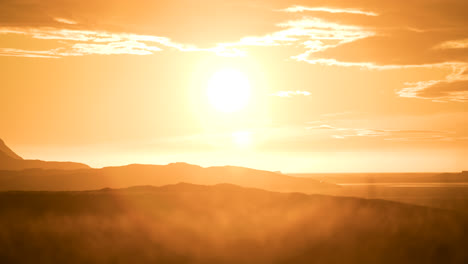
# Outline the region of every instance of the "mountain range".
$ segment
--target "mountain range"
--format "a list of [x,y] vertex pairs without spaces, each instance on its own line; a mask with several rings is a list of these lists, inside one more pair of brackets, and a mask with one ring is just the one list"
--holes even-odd
[[[113,167],[93,168],[81,163],[25,160],[0,141],[0,263],[7,263],[256,263],[351,263],[468,263],[468,254],[465,249],[468,238],[468,222],[466,214],[458,212],[383,200],[315,194],[311,193],[338,193],[345,188],[316,178],[296,177],[279,173],[232,166],[202,167],[185,163],[173,163],[166,165],[147,165],[135,164]],[[442,175],[449,178],[454,175]]]
[[85,164],[69,162],[54,162],[34,160],[25,160],[17,155],[1,141],[0,152],[0,190],[85,190],[107,188],[123,188],[138,185],[153,185],[158,186],[183,182],[209,185],[226,183],[275,191],[292,192],[304,192],[308,193],[331,188],[339,188],[339,186],[308,178],[294,177],[275,172],[265,171],[233,166],[202,167],[185,163],[173,163],[166,165],[149,165],[135,164],[115,167],[91,168]]

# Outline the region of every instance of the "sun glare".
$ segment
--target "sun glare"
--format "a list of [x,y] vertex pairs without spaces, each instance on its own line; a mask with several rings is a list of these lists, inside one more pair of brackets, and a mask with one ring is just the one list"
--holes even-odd
[[213,74],[208,83],[207,95],[212,106],[219,111],[229,113],[238,111],[244,108],[248,103],[250,96],[250,84],[244,73],[234,69],[225,69],[217,71]]
[[249,147],[247,146],[251,145],[251,133],[248,131],[237,131],[232,133],[232,137],[233,141],[237,146],[238,147]]

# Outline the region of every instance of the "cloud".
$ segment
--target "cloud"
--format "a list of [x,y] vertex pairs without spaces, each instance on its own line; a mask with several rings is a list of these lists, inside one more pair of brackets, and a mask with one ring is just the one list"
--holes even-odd
[[104,31],[83,30],[71,29],[64,29],[47,27],[45,28],[0,28],[0,34],[19,34],[29,36],[36,39],[55,40],[75,41],[92,42],[110,42],[128,40],[143,41],[159,43],[166,46],[179,47],[179,44],[172,43],[169,38],[147,35],[143,35],[124,33],[115,33]]
[[444,42],[436,46],[435,45],[435,49],[463,49],[468,48],[468,37],[467,39],[457,40],[453,40]]
[[307,91],[302,91],[296,90],[298,91],[279,91],[275,93],[271,94],[271,96],[286,97],[290,97],[300,95],[305,96],[309,96],[311,93]]
[[60,57],[54,53],[56,52],[52,51],[35,51],[19,49],[9,48],[0,48],[0,56],[9,56],[20,57],[41,58],[58,58]]
[[428,5],[423,1],[414,1],[408,2],[396,1],[386,2],[352,1],[356,9],[351,9],[365,12],[370,10],[379,16],[371,17],[363,15],[352,16],[345,14],[326,12],[326,8],[341,10],[344,1],[331,1],[316,1],[318,8],[314,7],[294,6],[283,10],[298,12],[321,9],[325,2],[327,7],[321,12],[313,12],[314,17],[336,23],[347,25],[354,25],[372,31],[373,35],[327,49],[320,50],[312,54],[293,55],[293,58],[306,62],[318,59],[328,59],[351,64],[386,65],[410,65],[433,64],[452,62],[468,62],[468,33],[466,29],[468,25],[468,20],[462,18],[468,15],[468,2],[460,0],[446,2],[442,1],[436,1]]
[[77,22],[69,19],[63,18],[54,18],[54,20],[60,23],[68,24],[70,25],[74,25],[78,24]]
[[444,63],[424,64],[417,64],[401,65],[393,64],[381,65],[370,62],[353,62],[339,61],[335,59],[325,58],[317,58],[307,59],[305,55],[301,53],[301,55],[291,57],[299,61],[303,61],[315,65],[319,64],[320,65],[332,66],[347,67],[357,67],[370,70],[390,70],[399,69],[420,68],[451,67],[454,65],[458,65],[461,63],[456,63],[448,62]]
[[438,31],[416,32],[404,29],[385,29],[373,28],[375,34],[338,45],[330,49],[324,49],[312,54],[308,54],[292,57],[304,61],[318,59],[330,59],[352,63],[364,63],[378,65],[410,65],[433,64],[452,62],[464,62],[468,61],[468,49],[448,49],[434,48],[441,43],[454,38],[460,35],[460,31]]
[[438,102],[445,102],[449,101],[462,102],[468,102],[468,80],[459,80],[455,81],[428,81],[424,82],[410,83],[412,86],[404,88],[397,93],[402,97],[428,99]]
[[449,75],[446,80],[435,80],[415,82],[409,82],[405,83],[406,86],[395,93],[401,97],[425,99],[429,99],[435,102],[446,102],[450,101],[455,102],[468,102],[468,76],[467,74],[468,64],[464,63],[454,63],[450,62],[430,64],[400,65],[377,65],[373,63],[365,62],[341,62],[334,59],[304,59],[298,58],[298,60],[306,62],[310,64],[320,64],[329,66],[352,67],[357,67],[370,70],[389,70],[398,69],[421,68],[454,68],[454,71],[459,73]]
[[149,46],[144,43],[139,42],[135,41],[123,41],[121,42],[113,42],[105,44],[85,44],[87,43],[74,44],[72,47],[73,54],[78,54],[82,55],[91,54],[100,54],[104,55],[119,54],[148,55],[153,54],[154,51],[160,51],[161,49],[157,47],[153,46]]
[[306,129],[311,130],[322,130],[329,131],[330,137],[337,139],[345,139],[351,137],[379,137],[385,140],[406,141],[414,141],[437,140],[453,140],[452,133],[444,131],[426,130],[396,130],[386,129],[364,128],[351,128],[337,127],[325,124],[325,125],[314,126],[306,127]]
[[[335,127],[328,125],[317,125],[319,126],[314,126],[306,127],[306,129],[335,129]],[[315,121],[318,122],[322,122],[320,121]]]
[[[100,31],[48,28],[0,28],[0,34],[12,34],[29,36],[34,39],[51,40],[55,40],[60,41],[61,47],[42,51],[31,51],[16,49],[2,49],[2,56],[13,56],[34,57],[53,58],[69,56],[78,56],[96,54],[106,55],[119,54],[146,55],[154,54],[154,52],[161,51],[163,47],[184,51],[203,50],[192,46],[172,42],[169,38],[147,35],[143,35],[124,33],[115,33]],[[222,49],[216,51],[222,53]]]
[[[346,7],[347,2],[340,0],[316,1],[314,6],[280,3],[272,5],[260,1],[256,6],[241,1],[236,6],[220,1],[189,13],[180,8],[177,0],[163,6],[157,1],[134,2],[116,1],[111,13],[105,4],[72,0],[67,2],[30,0],[27,4],[7,0],[0,3],[0,7],[6,13],[0,20],[0,26],[37,39],[61,39],[75,43],[67,43],[64,54],[77,54],[81,51],[91,51],[83,54],[103,54],[106,50],[113,54],[120,54],[117,49],[114,53],[110,46],[132,45],[127,49],[119,48],[120,52],[126,50],[131,54],[152,54],[158,49],[175,49],[181,51],[192,51],[211,52],[221,56],[236,57],[247,56],[250,48],[264,47],[276,53],[276,48],[285,48],[287,56],[297,61],[334,66],[359,67],[370,69],[394,69],[400,67],[411,67],[468,61],[467,37],[466,33],[468,1],[437,1],[429,5],[424,1],[398,1],[384,2],[354,1],[351,9]],[[95,42],[103,41],[105,45],[84,45],[84,41]],[[158,41],[137,39],[136,35],[159,39]],[[130,37],[122,37],[122,32],[140,32]],[[272,15],[273,10],[279,10],[289,14]],[[169,8],[173,15],[164,17],[165,8]],[[294,19],[284,22],[285,15]],[[180,40],[192,37],[193,42]],[[133,40],[146,45],[134,45]],[[78,50],[70,50],[77,43]],[[207,46],[197,46],[207,41]],[[68,10],[76,10],[72,16]],[[194,43],[197,45],[187,45],[181,43]],[[225,36],[227,41],[218,41]],[[186,3],[191,7],[198,4]],[[214,11],[220,15],[212,16]],[[200,17],[206,18],[200,22]]]
[[460,102],[468,102],[468,76],[466,72],[468,68],[468,64],[463,64],[454,66],[453,73],[447,76],[445,80],[437,80],[423,81],[405,84],[409,87],[405,87],[396,93],[402,97],[412,98],[427,99],[437,102],[445,102],[449,101]]
[[333,135],[330,137],[337,139],[344,139],[345,137],[338,135]]
[[359,9],[345,8],[340,8],[320,7],[309,7],[294,5],[296,6],[289,7],[285,9],[280,10],[280,11],[289,12],[302,12],[306,11],[319,12],[338,13],[342,13],[357,14],[371,16],[378,16],[378,14],[373,12],[369,12],[363,11]]
[[[51,27],[33,28],[24,28],[20,27],[12,28],[5,28],[0,28],[0,35],[14,34],[15,35],[23,35],[34,39],[45,40],[54,40],[61,41],[61,47],[42,51],[31,51],[15,49],[3,49],[2,56],[10,56],[39,57],[40,54],[44,54],[43,58],[53,58],[69,56],[78,56],[95,54],[106,55],[124,54],[141,55],[150,55],[158,51],[165,49],[173,49],[184,52],[191,52],[195,51],[202,52],[211,52],[223,57],[237,57],[246,56],[246,52],[241,50],[235,45],[221,43],[213,47],[207,48],[201,48],[191,45],[177,43],[166,37],[125,33],[74,29],[56,28]],[[51,56],[44,56],[46,54]]]
[[[372,31],[361,27],[350,25],[346,25],[335,23],[312,17],[312,18],[305,17],[301,19],[282,22],[277,24],[278,27],[283,29],[263,36],[251,36],[242,38],[238,42],[228,43],[221,43],[217,47],[230,48],[238,48],[243,49],[254,46],[277,47],[293,47],[300,46],[306,51],[296,57],[306,58],[311,54],[339,46],[343,44],[351,42],[374,35]],[[244,54],[247,52],[244,49]]]

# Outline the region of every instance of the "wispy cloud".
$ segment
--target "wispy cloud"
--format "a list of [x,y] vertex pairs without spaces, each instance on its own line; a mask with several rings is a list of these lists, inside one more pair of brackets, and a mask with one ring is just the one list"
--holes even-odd
[[447,76],[445,80],[435,80],[416,82],[410,83],[406,83],[407,86],[396,93],[402,97],[412,98],[429,99],[436,102],[445,102],[449,101],[460,102],[468,102],[468,75],[465,74],[468,68],[468,64],[455,64],[453,67],[453,72]]
[[355,128],[337,127],[326,124],[321,125],[305,127],[309,130],[324,130],[329,131],[330,137],[337,139],[343,139],[351,137],[380,137],[386,140],[414,141],[433,140],[453,140],[452,133],[445,131],[423,130],[414,130],[410,129],[404,130],[379,129],[371,128]]
[[[60,40],[65,41],[65,45],[59,48],[63,51],[59,54],[54,50],[55,56],[71,56],[95,54],[123,54],[146,55],[168,48],[183,51],[194,51],[211,52],[220,56],[233,57],[247,56],[249,47],[277,47],[281,46],[302,47],[306,52],[297,55],[297,59],[308,58],[311,54],[322,51],[374,35],[374,31],[357,26],[334,23],[317,18],[305,18],[287,21],[276,24],[279,30],[262,36],[246,36],[236,42],[228,43],[219,43],[211,47],[204,48],[173,42],[169,38],[158,36],[91,30],[69,29],[77,22],[72,20],[63,18],[55,18],[55,21],[62,23],[66,28],[42,27],[6,27],[0,28],[0,34],[21,34],[35,39],[54,40]],[[322,9],[334,13],[338,12],[338,9]]]
[[444,80],[434,80],[415,82],[408,82],[404,84],[407,86],[396,92],[401,97],[427,99],[429,99],[435,102],[446,102],[450,101],[459,102],[468,102],[468,63],[451,62],[430,64],[398,65],[379,65],[369,62],[343,62],[332,59],[326,59],[322,58],[310,59],[302,58],[296,55],[296,59],[312,64],[317,64],[330,66],[351,67],[357,67],[370,70],[391,70],[398,69],[421,68],[452,68],[453,72]]
[[[323,124],[324,125],[319,125],[306,127],[306,129],[335,129],[335,127],[329,125]],[[320,122],[322,122],[321,120]]]
[[468,102],[468,80],[448,81],[429,81],[413,83],[407,83],[412,86],[404,88],[397,93],[402,97],[415,98],[425,99],[429,99],[435,102],[445,102],[449,101],[462,102]]
[[286,97],[290,97],[300,95],[305,96],[309,96],[311,93],[307,91],[302,91],[296,90],[298,91],[279,91],[272,94],[271,95],[271,96]]
[[114,33],[102,31],[80,30],[49,28],[0,28],[0,34],[16,34],[28,36],[35,39],[53,40],[57,40],[61,41],[62,47],[41,51],[31,51],[16,49],[2,49],[2,56],[9,56],[40,57],[48,58],[52,57],[77,56],[95,54],[107,55],[116,54],[149,55],[162,50],[162,48],[170,48],[185,51],[202,50],[193,46],[174,43],[168,38],[156,36],[121,33]]
[[245,37],[234,43],[221,43],[218,47],[227,48],[238,48],[241,50],[250,46],[298,46],[304,48],[305,52],[299,55],[292,57],[298,60],[309,57],[313,53],[319,52],[351,42],[374,35],[375,33],[370,30],[358,26],[348,25],[344,25],[330,22],[317,18],[306,18],[308,17],[297,20],[292,20],[277,24],[281,30],[262,36],[253,36]]
[[321,7],[311,7],[301,6],[295,5],[279,11],[290,12],[302,12],[307,11],[318,12],[339,13],[343,13],[356,14],[370,16],[377,16],[380,15],[374,12],[364,11],[359,9],[347,8],[341,8]]
[[69,19],[63,18],[54,18],[54,20],[60,23],[72,25],[78,24],[77,22]]
[[[47,40],[55,40],[60,41],[62,47],[41,51],[31,51],[16,49],[2,49],[1,56],[41,57],[45,58],[90,55],[94,54],[107,55],[123,54],[140,55],[149,55],[153,54],[164,49],[173,49],[184,52],[191,52],[195,51],[204,52],[211,52],[220,56],[231,57],[238,57],[245,56],[246,52],[241,50],[235,45],[222,43],[210,48],[201,48],[191,45],[177,43],[166,37],[150,35],[143,35],[127,33],[121,33],[102,31],[54,28],[50,27],[42,28],[11,28],[5,27],[0,29],[0,34],[12,34],[28,36],[34,39]],[[250,40],[246,39],[242,42],[249,42]]]
[[104,55],[119,54],[147,55],[153,54],[153,52],[162,50],[160,48],[153,46],[149,46],[144,43],[128,40],[130,41],[114,42],[103,44],[89,44],[85,43],[75,44],[72,47],[72,52],[83,55],[88,54],[100,54]]
[[20,57],[41,58],[58,58],[61,56],[57,55],[56,55],[55,51],[52,50],[48,51],[36,51],[19,49],[9,48],[0,48],[0,56],[7,56]]
[[393,64],[387,64],[381,65],[371,62],[353,62],[339,61],[335,59],[327,58],[314,58],[308,59],[307,56],[301,55],[292,57],[296,60],[306,62],[310,64],[317,65],[335,66],[346,67],[356,67],[371,70],[391,70],[398,69],[421,68],[434,68],[451,67],[459,65],[464,63],[449,62],[429,64],[409,64],[405,65]]
[[468,48],[468,39],[463,39],[459,40],[453,40],[444,42],[434,47],[436,49],[464,49]]

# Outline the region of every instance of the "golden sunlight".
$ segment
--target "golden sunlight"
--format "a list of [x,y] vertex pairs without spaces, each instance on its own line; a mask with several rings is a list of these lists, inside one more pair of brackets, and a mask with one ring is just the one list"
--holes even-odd
[[238,147],[244,148],[250,146],[251,144],[252,139],[251,136],[251,132],[247,131],[237,131],[232,133],[232,137],[233,141],[236,145]]
[[212,106],[219,111],[229,113],[238,111],[244,108],[248,104],[250,97],[250,84],[248,79],[244,73],[234,69],[222,69],[213,74],[208,83],[207,95]]
[[180,263],[227,264],[290,263],[468,264],[468,0],[359,1],[265,0],[110,0],[0,0],[0,263],[50,264],[75,263]]

